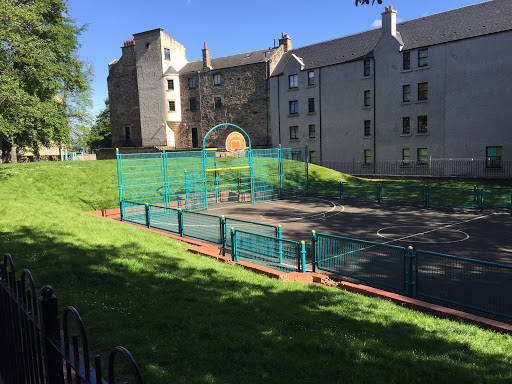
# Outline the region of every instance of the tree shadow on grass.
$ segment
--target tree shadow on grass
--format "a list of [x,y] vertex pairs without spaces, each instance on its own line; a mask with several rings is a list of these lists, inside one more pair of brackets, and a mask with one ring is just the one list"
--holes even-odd
[[[507,382],[511,380],[510,363],[511,350],[509,337],[480,331],[476,328],[440,320],[441,326],[433,328],[425,316],[398,307],[390,303],[319,286],[310,286],[274,281],[242,270],[236,266],[221,264],[198,255],[178,253],[179,246],[167,239],[170,251],[141,252],[141,242],[136,241],[102,246],[84,241],[71,243],[68,239],[73,234],[62,232],[48,236],[45,232],[23,227],[15,233],[0,233],[2,252],[11,252],[19,272],[23,267],[30,267],[38,287],[48,283],[53,286],[61,306],[74,305],[84,318],[90,343],[99,351],[121,344],[132,352],[148,383],[191,382],[255,383],[266,382],[341,382],[345,383],[462,382],[466,383]],[[470,343],[471,338],[478,338],[481,344],[490,344],[482,349]]]

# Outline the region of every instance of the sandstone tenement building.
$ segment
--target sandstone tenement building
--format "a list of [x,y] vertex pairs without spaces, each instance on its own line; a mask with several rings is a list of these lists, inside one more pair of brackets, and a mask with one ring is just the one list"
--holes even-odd
[[[136,34],[133,39],[124,42],[121,59],[109,63],[108,83],[111,117],[112,142],[114,147],[144,147],[163,146],[173,148],[202,148],[202,139],[208,130],[217,124],[227,122],[241,126],[250,135],[253,146],[270,146],[271,139],[269,118],[268,78],[282,55],[291,48],[291,39],[283,34],[277,47],[211,59],[209,49],[204,45],[202,61],[187,61],[184,46],[165,34],[161,28]],[[208,146],[221,146],[227,132],[219,131],[222,137],[208,136]]]

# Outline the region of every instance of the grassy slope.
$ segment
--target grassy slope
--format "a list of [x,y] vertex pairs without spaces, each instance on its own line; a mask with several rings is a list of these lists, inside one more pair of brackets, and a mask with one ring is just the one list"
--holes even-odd
[[[74,304],[84,319],[94,351],[104,351],[120,343],[128,348],[137,360],[147,383],[192,382],[206,383],[273,382],[410,382],[507,382],[511,380],[512,338],[454,322],[440,320],[376,299],[367,298],[330,288],[274,281],[239,268],[185,252],[186,245],[155,234],[90,215],[83,211],[116,206],[117,198],[115,161],[98,161],[80,163],[39,163],[0,166],[0,252],[12,253],[18,271],[29,267],[35,278],[36,288],[51,282],[62,307]],[[339,179],[339,174],[319,169],[328,178]]]

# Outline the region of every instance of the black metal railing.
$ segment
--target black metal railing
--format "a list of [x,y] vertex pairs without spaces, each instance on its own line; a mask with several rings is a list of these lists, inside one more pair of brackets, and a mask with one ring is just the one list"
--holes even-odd
[[420,161],[381,161],[372,163],[370,166],[363,161],[335,161],[323,162],[322,166],[344,173],[354,175],[378,175],[403,176],[455,177],[486,178],[494,178],[503,179],[512,177],[512,161],[503,161],[501,157],[489,157],[484,160],[428,160],[424,162]]
[[[6,254],[0,269],[0,380],[7,384],[22,384],[26,383],[43,384],[81,383],[92,384],[113,384],[119,382],[115,369],[115,358],[117,354],[122,354],[130,366],[132,381],[138,384],[143,383],[139,370],[131,354],[124,347],[117,347],[110,352],[107,371],[108,381],[102,379],[102,369],[100,355],[95,355],[93,368],[90,363],[88,343],[84,325],[78,311],[72,307],[64,309],[61,329],[56,297],[51,286],[47,285],[42,288],[38,296],[31,273],[26,268],[16,280],[14,264],[10,255]],[[72,335],[70,340],[70,329],[78,329],[78,334]],[[69,319],[74,321],[76,327],[70,327]],[[130,375],[123,372],[123,376]]]

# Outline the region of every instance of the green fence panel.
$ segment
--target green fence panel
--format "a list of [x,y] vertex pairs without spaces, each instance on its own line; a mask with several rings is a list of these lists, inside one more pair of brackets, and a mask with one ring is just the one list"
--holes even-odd
[[481,187],[483,194],[483,207],[509,208],[512,208],[512,204],[511,200],[512,194],[512,189],[504,187]]
[[462,208],[479,208],[478,199],[478,189],[472,188],[442,187],[430,186],[428,188],[428,205],[431,206],[457,207]]
[[223,242],[222,234],[221,217],[192,211],[182,211],[183,219],[183,235],[208,241],[219,244]]
[[263,235],[271,237],[278,237],[278,226],[274,225],[259,223],[238,219],[233,218],[225,217],[226,229],[225,231],[226,235],[226,245],[230,247],[232,246],[231,242],[231,238],[229,235],[231,228],[241,231],[249,232]]
[[381,184],[381,201],[389,202],[414,204],[423,205],[425,204],[425,187],[418,185],[411,185],[389,184]]
[[263,265],[270,268],[287,272],[303,271],[303,258],[301,252],[301,244],[295,241],[287,240],[269,236],[237,230],[234,230],[234,234],[233,238],[235,242],[233,260],[245,259],[251,262]]
[[122,215],[123,220],[132,222],[143,225],[146,225],[146,204],[142,203],[124,200],[121,205]]
[[416,295],[430,298],[490,313],[512,318],[512,266],[510,266],[424,251],[416,251]]
[[340,182],[332,181],[313,181],[309,180],[308,194],[311,196],[336,197],[340,197]]
[[282,187],[282,197],[292,197],[305,196],[307,189],[307,161],[308,157],[307,148],[281,148],[281,168],[283,176]]
[[379,184],[373,183],[366,183],[346,182],[342,182],[342,197],[345,198],[359,199],[368,200],[379,200],[379,196],[380,190]]
[[119,155],[119,166],[121,170],[120,185],[120,196],[121,200],[125,200],[142,203],[159,203],[165,201],[164,178],[162,163],[162,153],[149,153],[147,154],[127,154]]
[[161,206],[153,205],[149,205],[150,225],[152,227],[168,231],[175,233],[180,233],[179,217],[179,211],[176,209]]
[[406,276],[405,248],[401,247],[336,236],[318,233],[316,233],[316,238],[314,254],[316,267],[321,270],[399,290],[405,290]]

